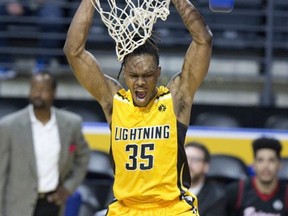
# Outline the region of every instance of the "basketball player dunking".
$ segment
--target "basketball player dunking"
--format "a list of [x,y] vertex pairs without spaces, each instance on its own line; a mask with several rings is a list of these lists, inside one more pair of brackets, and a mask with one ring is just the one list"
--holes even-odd
[[191,215],[198,216],[197,203],[196,197],[188,192],[190,181],[189,171],[184,148],[184,142],[190,119],[191,107],[195,93],[208,71],[212,48],[212,34],[195,7],[187,0],[172,0],[193,40],[186,53],[181,72],[176,74],[166,86],[157,87],[157,82],[161,72],[158,49],[152,37],[147,40],[145,44],[140,46],[124,57],[121,70],[128,90],[122,88],[119,82],[104,74],[97,61],[85,48],[86,41],[93,18],[94,10],[90,0],[82,0],[70,26],[65,44],[64,51],[77,79],[96,99],[101,105],[111,129],[111,154],[114,164],[115,181],[113,187],[115,201],[109,205],[108,215],[174,215]]

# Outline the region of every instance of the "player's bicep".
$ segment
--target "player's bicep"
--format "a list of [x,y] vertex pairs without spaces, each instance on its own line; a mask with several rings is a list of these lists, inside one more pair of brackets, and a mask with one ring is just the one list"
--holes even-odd
[[189,48],[186,53],[183,64],[181,78],[181,86],[184,88],[188,90],[191,95],[194,95],[196,90],[198,89],[205,77],[208,71],[210,62],[212,49],[211,48],[211,44],[209,43],[197,44],[199,43],[192,42]]
[[94,97],[95,97],[98,102],[101,103],[103,99],[107,99],[112,97],[110,87],[107,83],[104,74],[97,61],[89,52],[85,51],[82,52],[82,53],[76,56],[69,56],[68,60],[77,79],[82,86]]

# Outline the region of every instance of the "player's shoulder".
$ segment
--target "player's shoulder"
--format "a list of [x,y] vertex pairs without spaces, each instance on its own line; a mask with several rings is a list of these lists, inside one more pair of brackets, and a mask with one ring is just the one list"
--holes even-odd
[[132,100],[132,98],[130,90],[125,90],[127,89],[123,88],[118,91],[117,92],[114,96],[114,100],[115,99],[119,101],[123,101],[128,102]]
[[163,97],[167,95],[170,95],[171,93],[169,89],[168,88],[168,87],[163,86],[159,86],[157,89],[157,97]]

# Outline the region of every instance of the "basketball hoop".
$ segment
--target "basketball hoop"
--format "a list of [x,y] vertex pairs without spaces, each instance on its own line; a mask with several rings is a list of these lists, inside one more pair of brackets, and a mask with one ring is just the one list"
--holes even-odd
[[[116,0],[107,0],[107,4],[100,3],[100,0],[91,0],[92,4],[99,13],[103,22],[107,26],[109,35],[115,40],[116,44],[116,52],[118,61],[122,61],[125,55],[129,54],[138,47],[144,44],[145,42],[151,35],[154,23],[156,23],[157,19],[160,18],[164,21],[170,13],[169,8],[170,0],[125,0],[126,4],[121,6],[120,0],[116,6]],[[108,6],[108,10],[103,10],[104,6]],[[136,42],[135,38],[139,38]]]

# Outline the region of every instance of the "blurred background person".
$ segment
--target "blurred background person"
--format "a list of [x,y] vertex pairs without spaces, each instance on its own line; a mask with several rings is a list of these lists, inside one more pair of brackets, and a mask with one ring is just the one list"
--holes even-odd
[[252,145],[254,158],[253,166],[255,174],[256,175],[247,181],[239,181],[228,186],[227,191],[227,212],[228,216],[250,216],[255,215],[284,216],[288,216],[288,185],[284,181],[280,181],[278,177],[278,173],[281,167],[281,155],[282,145],[279,140],[267,137],[262,137],[253,141]]
[[54,216],[59,215],[67,199],[77,188],[85,176],[89,158],[89,149],[82,133],[82,119],[77,115],[67,111],[61,110],[53,106],[56,89],[56,81],[52,75],[48,73],[39,73],[32,76],[29,96],[30,104],[26,107],[16,112],[3,117],[0,122],[0,216]]
[[[2,0],[0,4],[0,16],[6,17],[6,20],[10,20],[0,22],[0,31],[6,31],[10,24],[27,25],[27,23],[31,23],[34,25],[36,25],[40,32],[47,34],[44,38],[42,35],[38,41],[38,47],[44,49],[50,49],[62,47],[61,41],[53,36],[49,38],[48,34],[63,32],[64,25],[60,21],[61,18],[64,18],[64,11],[59,2],[59,1],[53,0]],[[3,54],[0,54],[0,78],[4,79],[14,77],[16,74],[13,69],[12,65],[14,61],[11,55],[7,55],[7,53]],[[41,54],[37,57],[35,66],[32,72],[36,73],[40,71],[45,69],[51,62],[53,56]],[[9,38],[1,36],[0,39],[0,47],[9,47]]]
[[225,208],[226,204],[225,193],[225,189],[218,184],[206,178],[206,175],[209,169],[210,153],[208,149],[201,143],[195,142],[193,141],[185,144],[185,150],[187,157],[191,178],[191,184],[190,191],[197,196],[198,202],[199,212],[201,216],[225,216],[226,212]]

